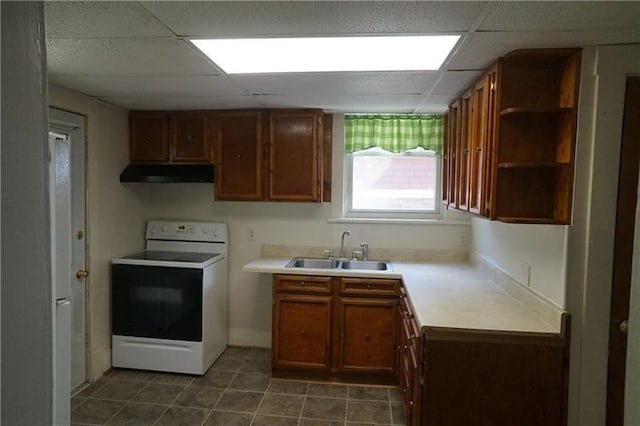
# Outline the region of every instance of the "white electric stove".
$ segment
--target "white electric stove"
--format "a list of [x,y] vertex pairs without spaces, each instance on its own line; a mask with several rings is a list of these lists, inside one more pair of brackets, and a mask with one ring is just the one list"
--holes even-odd
[[227,266],[228,236],[226,223],[161,221],[150,221],[146,227],[146,251],[112,259],[112,365],[118,367],[195,374],[204,374],[227,346]]

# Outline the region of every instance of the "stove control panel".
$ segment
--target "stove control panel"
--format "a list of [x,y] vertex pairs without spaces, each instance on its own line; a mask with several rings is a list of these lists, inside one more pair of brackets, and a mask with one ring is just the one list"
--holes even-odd
[[227,227],[226,223],[212,222],[189,222],[167,221],[149,221],[147,227],[146,238],[154,240],[168,240],[191,241],[214,242],[227,242]]

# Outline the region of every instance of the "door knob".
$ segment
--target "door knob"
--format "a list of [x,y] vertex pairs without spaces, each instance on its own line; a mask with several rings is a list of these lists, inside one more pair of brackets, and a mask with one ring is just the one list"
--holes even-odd
[[620,323],[619,327],[621,332],[626,335],[628,332],[628,320],[624,320]]
[[83,279],[87,277],[88,275],[88,271],[83,269],[81,269],[76,272],[76,277],[79,279]]

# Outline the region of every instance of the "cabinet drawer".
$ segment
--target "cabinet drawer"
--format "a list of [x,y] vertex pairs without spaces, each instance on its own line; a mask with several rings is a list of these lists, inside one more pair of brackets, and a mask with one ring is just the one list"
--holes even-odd
[[279,275],[274,277],[276,291],[292,292],[299,293],[316,293],[327,294],[331,293],[331,279],[327,277],[299,276]]
[[343,278],[341,281],[341,294],[346,295],[373,296],[377,295],[380,296],[397,297],[400,293],[400,281],[396,280],[380,279]]

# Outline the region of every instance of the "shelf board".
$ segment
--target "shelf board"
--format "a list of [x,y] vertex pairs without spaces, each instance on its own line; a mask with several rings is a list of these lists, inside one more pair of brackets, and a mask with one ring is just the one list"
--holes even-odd
[[557,168],[570,165],[569,163],[549,162],[501,162],[497,164],[499,169],[520,168]]
[[544,108],[538,108],[516,107],[509,107],[511,108],[506,108],[500,111],[500,116],[530,115],[536,114],[540,115],[547,114],[555,115],[560,114],[575,113],[575,108],[571,107]]
[[514,217],[498,216],[495,218],[499,221],[507,223],[518,223],[541,224],[549,224],[558,225],[567,224],[567,221],[552,218],[530,217]]

